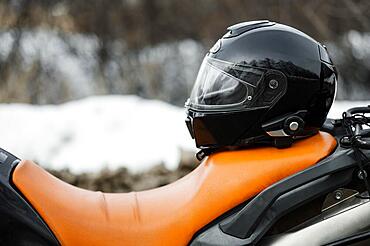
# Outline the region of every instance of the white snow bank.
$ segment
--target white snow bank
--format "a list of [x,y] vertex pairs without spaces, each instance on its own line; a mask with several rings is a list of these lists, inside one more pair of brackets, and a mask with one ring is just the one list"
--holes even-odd
[[[97,96],[56,106],[34,106],[23,104],[0,104],[0,146],[23,159],[32,159],[47,167],[55,169],[69,168],[76,173],[96,171],[106,167],[113,169],[123,166],[134,172],[145,170],[162,162],[170,169],[176,168],[179,162],[181,150],[195,151],[195,144],[191,139],[184,122],[185,114],[183,109],[159,101],[142,99],[135,96]],[[332,118],[341,117],[342,112],[351,107],[369,105],[370,101],[336,101],[328,116]]]
[[342,113],[347,110],[354,107],[366,106],[370,105],[370,101],[335,101],[330,111],[329,110],[328,118],[340,118],[342,117]]
[[134,172],[146,169],[154,165],[163,163],[169,168],[176,168],[179,162],[181,149],[195,151],[194,144],[190,137],[184,122],[185,116],[184,110],[159,101],[145,100],[135,96],[99,96],[71,102],[57,106],[34,106],[22,104],[0,104],[0,146],[23,159],[32,159],[47,167],[55,169],[69,168],[76,173],[88,171],[97,171],[105,167],[112,169],[123,166]]

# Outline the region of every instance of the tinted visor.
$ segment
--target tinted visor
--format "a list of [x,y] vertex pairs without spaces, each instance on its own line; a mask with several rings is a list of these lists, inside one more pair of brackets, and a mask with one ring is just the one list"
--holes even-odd
[[244,109],[259,107],[264,107],[268,106],[285,91],[285,85],[279,84],[278,80],[273,81],[270,86],[272,92],[265,103],[260,97],[265,93],[264,78],[268,72],[268,70],[241,64],[235,64],[213,58],[206,56],[202,64],[188,102],[188,106],[192,108],[208,110],[219,110],[227,108]]

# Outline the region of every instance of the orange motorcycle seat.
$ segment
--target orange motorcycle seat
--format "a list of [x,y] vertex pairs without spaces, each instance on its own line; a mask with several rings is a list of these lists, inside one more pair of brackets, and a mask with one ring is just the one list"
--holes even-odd
[[56,178],[31,161],[22,161],[15,169],[13,175],[13,183],[45,221],[62,245],[187,245],[195,233],[210,222],[232,208],[253,197],[264,189],[278,181],[313,165],[330,154],[336,148],[336,139],[327,133],[321,132],[309,138],[297,141],[290,148],[282,149],[271,147],[263,147],[241,150],[215,153],[205,159],[196,169],[186,176],[171,184],[147,191],[118,194],[89,191],[72,186]]

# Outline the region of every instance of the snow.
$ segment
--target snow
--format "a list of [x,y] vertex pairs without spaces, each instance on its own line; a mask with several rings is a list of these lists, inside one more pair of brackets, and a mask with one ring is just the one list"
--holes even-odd
[[[73,173],[94,172],[106,168],[115,169],[122,166],[126,167],[133,172],[143,171],[162,162],[169,170],[178,167],[182,150],[196,152],[195,145],[188,132],[184,122],[185,116],[184,109],[170,105],[160,101],[143,99],[136,96],[96,96],[59,105],[38,106],[23,104],[0,104],[0,146],[21,158],[34,160],[46,167],[54,169],[69,168]],[[343,111],[351,107],[369,105],[370,101],[336,101],[329,114],[329,118],[340,118]]]
[[106,167],[112,169],[123,166],[134,172],[144,170],[158,164],[163,163],[167,168],[174,169],[179,164],[181,150],[190,151],[195,151],[194,143],[191,139],[184,122],[185,116],[184,110],[159,101],[145,100],[135,96],[97,96],[56,106],[34,106],[22,104],[0,104],[0,146],[21,158],[34,160],[46,167],[54,169],[68,168],[75,173],[97,171]]
[[339,100],[335,101],[330,111],[329,110],[328,118],[340,118],[342,117],[342,113],[347,110],[354,107],[362,107],[370,105],[370,101],[337,101]]

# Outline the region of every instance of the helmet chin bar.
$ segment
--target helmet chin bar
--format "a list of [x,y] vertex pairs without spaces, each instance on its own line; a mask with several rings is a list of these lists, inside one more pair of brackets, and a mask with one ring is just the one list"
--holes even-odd
[[[286,114],[280,117],[275,118],[262,124],[261,128],[266,134],[261,133],[257,136],[246,138],[240,139],[232,145],[228,145],[216,147],[203,147],[196,155],[197,159],[201,161],[204,157],[209,155],[215,152],[225,150],[232,150],[245,147],[256,145],[265,145],[274,146],[278,148],[286,148],[290,147],[293,143],[295,139],[304,138],[316,134],[318,130],[317,128],[310,128],[305,127],[305,123],[304,119],[307,113],[307,110],[301,110],[294,113]],[[192,135],[191,119],[189,116],[186,121],[190,132]]]
[[305,123],[303,119],[307,112],[306,110],[302,110],[295,113],[281,116],[282,117],[275,118],[263,124],[262,123],[262,128],[269,136],[274,137],[285,137],[294,136],[302,132],[304,128]]
[[279,148],[283,148],[290,147],[293,142],[294,138],[304,137],[312,135],[313,131],[307,131],[304,129],[305,123],[303,119],[308,111],[302,110],[294,113],[282,116],[274,119],[262,124],[262,128],[269,136],[273,138],[273,144]]

